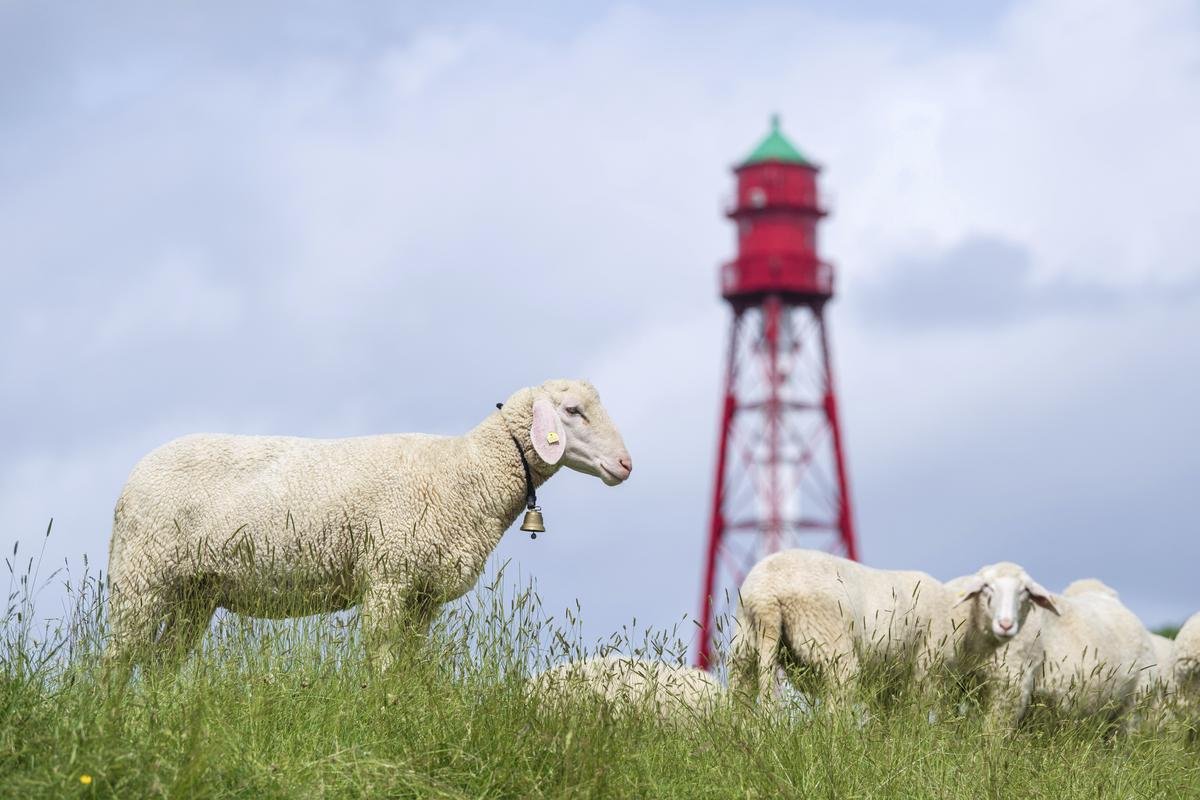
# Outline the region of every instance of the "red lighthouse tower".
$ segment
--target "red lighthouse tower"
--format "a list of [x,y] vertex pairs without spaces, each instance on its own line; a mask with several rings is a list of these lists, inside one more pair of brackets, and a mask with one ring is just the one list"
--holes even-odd
[[819,547],[856,559],[857,553],[824,311],[833,294],[833,267],[818,257],[816,238],[817,223],[826,213],[818,199],[816,180],[818,170],[781,133],[777,116],[766,139],[734,170],[737,177],[737,197],[727,214],[737,225],[737,256],[720,270],[721,291],[732,312],[702,599],[702,624],[697,663],[707,669],[710,665],[719,617],[727,611],[746,572],[763,556],[789,546]]

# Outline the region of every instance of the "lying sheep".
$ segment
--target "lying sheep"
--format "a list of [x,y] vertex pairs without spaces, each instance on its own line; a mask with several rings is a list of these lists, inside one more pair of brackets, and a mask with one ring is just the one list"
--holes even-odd
[[1005,649],[999,671],[1003,678],[997,682],[998,703],[993,704],[995,727],[1009,727],[1017,725],[1035,700],[1072,717],[1100,716],[1113,724],[1129,714],[1145,687],[1145,671],[1155,662],[1154,645],[1140,620],[1121,603],[1115,591],[1095,580],[1074,583],[1063,595],[1054,598],[1057,615],[1042,615]]
[[619,716],[638,710],[648,710],[664,720],[685,720],[712,712],[724,698],[724,687],[708,673],[698,669],[618,655],[610,655],[559,664],[533,678],[530,694],[542,702],[561,704],[583,701],[599,702]]
[[257,616],[283,618],[359,607],[369,655],[381,670],[390,662],[393,627],[424,633],[438,607],[472,588],[490,554],[538,487],[564,465],[615,486],[629,477],[632,462],[620,435],[590,383],[556,380],[518,391],[469,433],[456,437],[406,434],[327,440],[261,436],[191,435],[150,452],[134,469],[116,504],[110,552],[110,661],[132,663],[152,652],[186,654],[203,634],[216,608]]
[[1033,603],[1054,609],[1049,594],[1016,564],[1002,563],[986,567],[947,586],[923,572],[877,570],[823,552],[794,549],[767,556],[752,569],[741,587],[730,674],[731,689],[742,702],[770,696],[775,668],[791,663],[822,673],[837,703],[857,680],[865,667],[899,662],[913,666],[917,682],[936,666],[969,671],[982,665],[1001,646],[1019,633]]

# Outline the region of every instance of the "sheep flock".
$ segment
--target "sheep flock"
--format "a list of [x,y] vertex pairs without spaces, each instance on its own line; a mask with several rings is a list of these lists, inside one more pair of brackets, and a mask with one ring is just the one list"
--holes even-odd
[[[535,508],[536,490],[564,466],[615,486],[629,477],[633,460],[593,386],[583,381],[555,380],[515,392],[468,433],[455,437],[403,434],[332,440],[203,434],[180,438],[151,453],[135,467],[116,504],[110,552],[110,638],[105,663],[123,670],[180,662],[194,648],[218,608],[273,619],[359,607],[368,659],[377,670],[389,670],[396,651],[424,633],[439,608],[474,587],[488,557],[523,510]],[[1071,718],[1099,719],[1113,733],[1177,717],[1200,721],[1200,613],[1190,618],[1173,641],[1152,633],[1124,606],[1116,589],[1087,577],[1054,594],[1016,563],[1000,562],[943,583],[925,572],[876,569],[822,552],[796,549],[770,554],[751,569],[740,588],[729,655],[716,673],[617,654],[565,662],[532,677],[525,688],[529,701],[550,706],[585,699],[621,713],[644,707],[666,720],[695,720],[724,707],[747,713],[770,713],[790,690],[801,694],[813,715],[856,708],[864,689],[882,673],[899,689],[931,695],[951,687],[973,699],[987,730],[1003,735],[1017,729],[1033,708],[1044,707]]]

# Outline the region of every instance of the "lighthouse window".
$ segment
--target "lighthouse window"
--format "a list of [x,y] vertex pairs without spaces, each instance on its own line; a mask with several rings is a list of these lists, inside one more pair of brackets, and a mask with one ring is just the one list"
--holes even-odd
[[749,201],[751,205],[756,208],[762,208],[766,203],[766,192],[760,187],[753,187],[749,193]]

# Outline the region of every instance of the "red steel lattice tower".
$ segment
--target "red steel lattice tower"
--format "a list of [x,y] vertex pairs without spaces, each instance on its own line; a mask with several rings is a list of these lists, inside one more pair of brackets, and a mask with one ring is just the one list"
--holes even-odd
[[817,547],[858,559],[824,311],[833,294],[833,267],[818,257],[816,237],[817,223],[826,213],[817,195],[817,168],[782,135],[775,117],[769,134],[744,162],[735,167],[738,194],[727,214],[737,225],[737,257],[720,268],[721,293],[732,310],[708,543],[705,560],[698,665],[711,667],[715,639],[729,635],[724,625],[746,572],[761,558],[784,547]]

